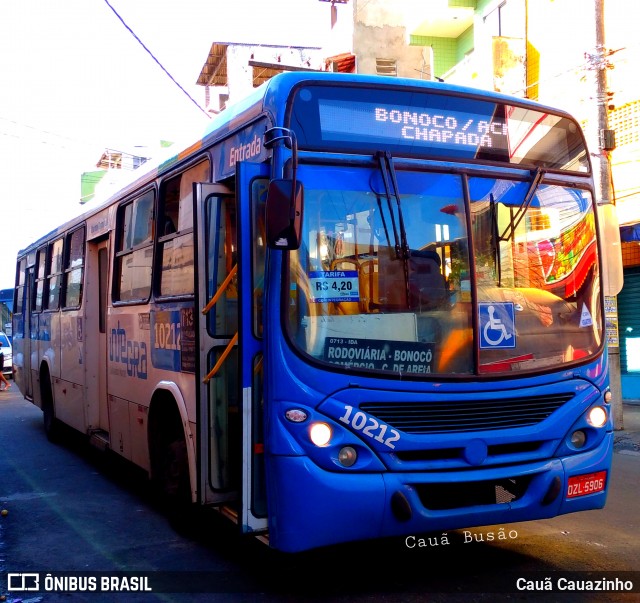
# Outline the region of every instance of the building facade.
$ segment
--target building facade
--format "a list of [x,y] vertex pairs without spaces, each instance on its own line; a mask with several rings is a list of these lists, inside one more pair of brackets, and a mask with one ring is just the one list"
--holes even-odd
[[[386,59],[395,60],[399,67],[393,75],[434,79],[522,96],[565,109],[579,119],[587,137],[595,165],[602,160],[610,167],[613,195],[621,227],[624,286],[617,298],[607,298],[609,346],[615,355],[619,352],[621,391],[623,399],[640,399],[640,315],[635,309],[640,301],[640,176],[640,84],[634,74],[640,54],[634,15],[639,9],[622,0],[603,0],[601,16],[605,26],[605,48],[596,48],[596,2],[580,0],[424,0],[418,3],[407,0],[353,0],[353,47],[358,73],[380,73],[372,59],[371,49],[385,49]],[[615,132],[615,148],[608,152],[602,140],[603,131],[597,108],[598,102],[607,104],[608,130]],[[380,44],[399,26],[405,29],[393,39],[404,37],[413,52],[390,45],[385,47]],[[596,73],[604,69],[607,81],[606,98],[597,99]]]
[[[298,69],[344,71],[400,77],[445,81],[529,98],[567,110],[581,122],[596,165],[600,161],[610,166],[614,200],[620,221],[625,284],[617,298],[607,299],[612,308],[607,318],[610,349],[617,355],[619,350],[622,398],[640,400],[640,315],[634,309],[640,301],[640,154],[640,85],[634,73],[640,54],[634,16],[640,9],[623,0],[602,0],[606,48],[596,49],[595,0],[388,0],[318,0],[327,4],[327,20],[318,25],[326,30],[322,48],[214,43],[197,82],[206,88],[206,105],[213,113],[280,71]],[[616,145],[612,151],[602,150],[602,125],[596,103],[607,103],[609,128],[615,132]],[[603,68],[607,73],[608,85],[606,99],[596,99],[596,73]]]

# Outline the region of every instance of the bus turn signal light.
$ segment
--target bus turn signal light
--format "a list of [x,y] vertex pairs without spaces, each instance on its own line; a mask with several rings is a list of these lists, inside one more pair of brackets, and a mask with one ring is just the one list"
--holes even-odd
[[296,423],[301,423],[307,420],[308,416],[306,412],[300,409],[290,409],[285,412],[285,417],[290,421]]

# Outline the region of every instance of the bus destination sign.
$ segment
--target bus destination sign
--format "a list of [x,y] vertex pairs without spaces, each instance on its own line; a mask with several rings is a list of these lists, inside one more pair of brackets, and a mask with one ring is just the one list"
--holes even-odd
[[496,118],[483,114],[451,110],[421,110],[416,107],[353,101],[347,105],[343,102],[322,99],[319,103],[320,116],[323,139],[333,141],[344,140],[345,136],[350,137],[384,139],[408,144],[415,143],[427,143],[431,145],[441,145],[451,150],[458,148],[474,149],[495,149],[505,152],[508,148],[507,123],[505,119]]
[[410,341],[397,341],[355,338],[326,337],[325,342],[324,359],[330,362],[348,367],[374,369],[402,373],[431,373],[434,357],[433,344]]
[[502,98],[483,98],[467,93],[447,93],[445,88],[402,90],[393,87],[365,88],[354,86],[310,86],[300,88],[293,100],[290,118],[291,127],[295,130],[300,149],[339,152],[349,151],[368,154],[386,150],[395,155],[457,160],[469,159],[519,165],[529,165],[571,171],[585,172],[590,169],[583,136],[579,125],[569,117],[546,109],[508,103]]

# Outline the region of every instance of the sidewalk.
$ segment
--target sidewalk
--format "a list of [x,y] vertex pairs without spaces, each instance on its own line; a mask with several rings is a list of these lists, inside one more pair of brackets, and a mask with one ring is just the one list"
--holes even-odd
[[634,400],[623,403],[623,423],[624,429],[614,432],[614,451],[626,454],[635,454],[640,455],[640,400]]

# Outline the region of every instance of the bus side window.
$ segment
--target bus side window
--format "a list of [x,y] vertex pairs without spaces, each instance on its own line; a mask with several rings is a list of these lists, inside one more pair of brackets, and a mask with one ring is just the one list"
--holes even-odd
[[41,312],[43,308],[43,303],[45,284],[45,269],[47,254],[47,247],[43,247],[37,251],[36,281],[33,294],[34,295],[33,306],[35,312]]
[[[16,314],[24,314],[24,308],[26,281],[26,259],[23,258],[19,260],[17,268],[15,301],[14,306]],[[21,320],[20,324],[24,327],[24,324]],[[24,335],[24,332],[18,334]]]
[[205,160],[184,172],[164,182],[161,187],[160,198],[160,209],[158,218],[160,275],[158,284],[160,296],[193,295],[193,275],[194,259],[193,236],[193,183],[198,182],[208,182],[210,170],[209,160]]
[[83,279],[85,226],[83,226],[68,235],[65,266],[64,283],[64,300],[63,304],[65,308],[78,307],[81,305],[82,297],[82,287]]
[[60,296],[60,288],[62,280],[63,239],[58,239],[49,245],[49,263],[47,273],[47,287],[48,295],[46,301],[46,309],[51,310],[56,310],[59,308]]
[[132,301],[143,301],[149,298],[151,288],[152,276],[153,236],[153,211],[155,196],[154,190],[150,190],[131,202],[120,206],[117,223],[117,240],[114,283],[114,300],[127,302]]

